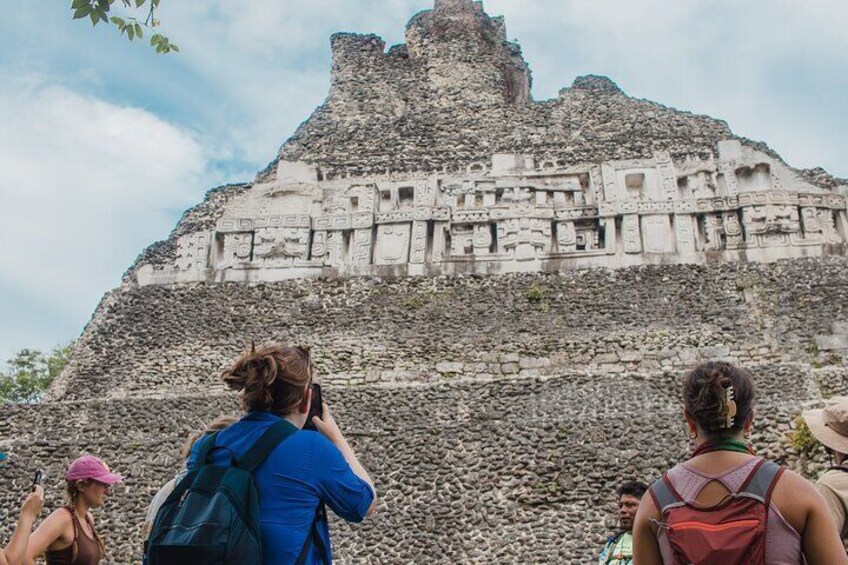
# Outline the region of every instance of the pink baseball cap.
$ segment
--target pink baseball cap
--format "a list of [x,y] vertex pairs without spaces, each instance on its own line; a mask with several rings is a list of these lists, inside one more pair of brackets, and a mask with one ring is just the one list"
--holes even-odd
[[119,474],[111,473],[107,465],[97,457],[86,455],[78,458],[71,463],[66,473],[66,479],[70,481],[89,479],[94,480],[108,485],[112,485],[122,481],[123,477]]

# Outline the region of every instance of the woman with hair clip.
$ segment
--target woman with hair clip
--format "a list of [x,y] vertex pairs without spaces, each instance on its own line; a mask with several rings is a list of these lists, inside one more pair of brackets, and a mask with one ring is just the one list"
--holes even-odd
[[649,488],[650,496],[643,497],[635,519],[634,534],[634,564],[641,565],[692,563],[794,565],[803,563],[827,565],[848,564],[845,552],[825,504],[811,483],[797,475],[757,456],[745,440],[750,437],[754,416],[754,383],[749,373],[726,362],[710,362],[697,366],[685,378],[683,394],[685,421],[695,448],[689,460],[671,469]]
[[81,456],[70,465],[66,473],[66,488],[69,501],[69,505],[61,507],[50,514],[39,526],[31,536],[27,550],[27,563],[32,564],[37,557],[45,553],[47,565],[97,565],[105,556],[105,545],[95,528],[93,518],[89,510],[103,506],[112,486],[122,481],[122,477],[110,471],[103,461],[93,456]]
[[212,464],[225,466],[243,456],[268,429],[285,421],[295,431],[278,445],[252,473],[259,495],[260,515],[260,534],[264,564],[312,564],[332,562],[332,552],[324,508],[325,503],[336,514],[347,521],[358,522],[373,511],[376,503],[376,494],[373,483],[339,429],[328,406],[324,404],[321,418],[314,416],[313,423],[317,431],[301,431],[306,422],[313,396],[313,368],[308,348],[270,344],[244,352],[222,375],[222,379],[230,388],[240,392],[246,414],[240,421],[217,433],[209,442],[214,446],[203,446],[204,442],[195,442],[188,464],[189,469],[195,468],[200,451],[211,448],[208,454]]

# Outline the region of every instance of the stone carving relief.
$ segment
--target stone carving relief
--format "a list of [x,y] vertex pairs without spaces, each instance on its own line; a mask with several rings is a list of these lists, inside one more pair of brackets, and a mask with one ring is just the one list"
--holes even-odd
[[675,239],[678,253],[692,253],[696,252],[695,241],[694,219],[691,215],[674,215]]
[[412,226],[409,262],[415,264],[422,264],[426,261],[427,245],[428,225],[426,221],[414,221]]
[[640,229],[639,226],[639,216],[635,214],[628,214],[623,217],[622,222],[622,235],[624,247],[624,252],[630,254],[640,253],[642,250]]
[[198,233],[185,235],[180,237],[177,244],[177,256],[175,262],[176,269],[183,271],[196,270],[202,270],[206,268],[208,263],[211,240],[211,234],[207,231]]
[[783,246],[789,244],[789,234],[799,233],[801,229],[798,210],[796,206],[769,204],[768,205],[750,206],[742,208],[742,215],[746,241],[750,242],[762,247]]
[[592,251],[600,249],[600,231],[595,221],[589,222],[577,222],[575,226],[576,234],[576,247],[577,251]]
[[306,260],[308,255],[310,230],[306,228],[260,228],[255,231],[253,242],[253,256],[254,260],[266,266],[271,267],[291,266],[297,261]]
[[354,265],[367,265],[371,263],[372,239],[371,229],[358,229],[353,231],[353,239],[351,247],[351,257],[350,262]]
[[724,232],[724,227],[721,218],[718,214],[706,214],[703,219],[704,223],[704,229],[705,243],[704,247],[705,251],[718,251],[724,247],[724,242],[723,238]]
[[829,244],[838,244],[843,242],[842,238],[837,230],[833,210],[829,209],[818,209],[818,218],[824,234],[825,242]]
[[[246,280],[246,276],[227,272],[251,269],[250,280],[262,280],[266,269],[272,281],[293,276],[367,273],[369,265],[417,265],[415,273],[427,272],[426,265],[440,263],[439,272],[451,272],[451,263],[499,263],[503,272],[564,265],[569,262],[604,265],[633,264],[641,253],[667,255],[669,261],[699,261],[698,253],[746,250],[748,260],[758,260],[757,249],[768,249],[767,259],[840,252],[848,226],[845,196],[804,182],[781,162],[732,140],[718,143],[718,156],[689,156],[678,162],[665,152],[650,158],[582,164],[546,159],[536,168],[531,157],[500,155],[498,163],[461,172],[380,176],[320,181],[313,165],[284,167],[288,180],[253,187],[227,204],[213,230],[182,235],[177,241],[173,262],[145,281]],[[466,265],[463,272],[474,272],[475,267]],[[631,256],[625,263],[618,254]]]
[[741,247],[743,240],[742,228],[739,222],[738,214],[735,212],[726,212],[722,214],[722,219],[725,238],[725,244],[728,249],[735,249]]
[[550,221],[536,218],[514,218],[499,222],[497,230],[499,246],[508,255],[513,257],[517,260],[527,260],[532,259],[543,253],[550,253],[552,240],[552,225]]
[[223,241],[222,268],[230,268],[241,265],[249,264],[252,258],[253,248],[253,232],[234,232],[223,234]]
[[377,231],[377,239],[375,255],[375,264],[382,265],[393,265],[407,263],[408,259],[410,245],[411,227],[411,223],[379,224]]
[[575,252],[577,249],[577,232],[575,228],[574,222],[559,222],[557,225],[557,243],[558,251],[563,252]]
[[644,252],[649,253],[666,253],[672,251],[670,216],[666,215],[649,215],[641,217],[641,229],[644,248]]

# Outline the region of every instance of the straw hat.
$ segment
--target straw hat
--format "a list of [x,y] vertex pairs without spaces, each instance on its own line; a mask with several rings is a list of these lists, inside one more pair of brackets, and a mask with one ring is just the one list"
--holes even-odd
[[826,401],[824,409],[811,410],[803,412],[803,417],[814,437],[827,447],[841,453],[848,454],[848,397],[835,397]]

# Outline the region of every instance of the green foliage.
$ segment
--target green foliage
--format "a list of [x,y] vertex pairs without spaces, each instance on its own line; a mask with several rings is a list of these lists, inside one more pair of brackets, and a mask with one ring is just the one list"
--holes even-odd
[[812,434],[803,417],[799,416],[793,420],[794,430],[788,433],[787,437],[789,444],[796,452],[801,457],[808,460],[814,459],[821,451],[821,445]]
[[425,302],[423,298],[419,295],[409,295],[403,299],[402,304],[405,308],[410,309],[419,309],[424,306]]
[[6,362],[6,368],[0,371],[0,404],[11,403],[30,403],[39,401],[56,376],[58,376],[67,363],[73,346],[73,342],[65,346],[59,346],[46,354],[37,350],[23,349],[16,353],[14,357]]
[[170,42],[168,38],[155,30],[160,26],[160,22],[156,17],[156,12],[159,8],[160,0],[135,0],[120,0],[124,7],[131,12],[135,11],[146,10],[146,16],[142,18],[130,15],[123,17],[109,15],[115,0],[72,0],[71,7],[73,14],[73,19],[81,19],[88,18],[94,27],[101,22],[114,25],[122,35],[126,35],[127,39],[131,41],[144,38],[145,28],[151,33],[150,44],[158,54],[165,54],[173,52],[180,52],[178,46]]
[[526,299],[531,302],[541,302],[546,298],[548,294],[548,290],[543,286],[538,283],[534,283],[529,287],[528,287],[524,294]]

